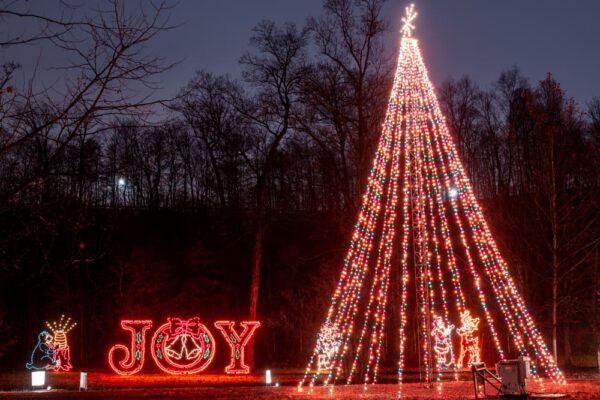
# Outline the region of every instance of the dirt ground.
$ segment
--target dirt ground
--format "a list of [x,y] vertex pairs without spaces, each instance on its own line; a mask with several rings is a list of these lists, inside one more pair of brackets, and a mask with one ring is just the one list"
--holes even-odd
[[[329,388],[315,387],[312,393],[307,387],[300,393],[296,386],[299,376],[295,374],[274,371],[274,381],[280,386],[264,386],[264,375],[232,376],[209,374],[205,375],[175,376],[159,374],[141,374],[127,377],[101,372],[88,372],[89,391],[79,391],[79,373],[48,373],[46,384],[51,390],[30,390],[30,375],[26,373],[0,373],[0,399],[116,399],[265,399],[269,400],[282,399],[394,399],[400,395],[404,399],[474,399],[474,391],[472,382],[467,380],[455,381],[444,381],[440,393],[437,388],[424,388],[420,383],[406,383],[400,386],[396,384],[381,384],[369,386],[366,391],[362,385],[338,385],[330,392]],[[600,377],[596,374],[587,374],[584,379],[577,377],[570,379],[566,385],[532,382],[529,387],[534,399],[537,395],[564,394],[573,399],[600,399]],[[495,392],[488,390],[488,395]]]

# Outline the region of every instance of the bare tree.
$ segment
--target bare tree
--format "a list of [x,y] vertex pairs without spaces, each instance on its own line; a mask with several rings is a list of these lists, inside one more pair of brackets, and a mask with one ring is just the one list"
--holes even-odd
[[[0,101],[0,157],[44,132],[54,145],[48,160],[49,164],[61,155],[67,145],[87,126],[86,134],[91,135],[109,129],[117,115],[145,115],[151,106],[161,102],[152,98],[152,89],[156,88],[154,78],[174,65],[164,62],[160,57],[151,55],[146,50],[147,44],[163,32],[171,28],[168,21],[169,6],[164,1],[159,3],[140,3],[140,9],[128,7],[120,0],[100,3],[100,8],[90,15],[78,18],[73,9],[65,10],[66,19],[52,19],[29,9],[22,10],[18,2],[3,2],[0,6],[0,19],[35,20],[40,24],[38,31],[17,34],[0,43],[6,49],[41,42],[64,56],[60,60],[69,60],[66,64],[50,65],[65,74],[60,82],[51,86],[38,85],[33,78],[19,88],[13,87],[9,94],[6,89]],[[28,123],[28,115],[37,110],[43,110],[42,118],[34,125]],[[9,79],[17,64],[4,64],[4,82]],[[146,90],[144,94],[139,94],[142,87]]]
[[479,118],[479,107],[482,94],[479,88],[469,77],[465,76],[457,81],[450,79],[444,82],[440,89],[440,101],[450,129],[452,131],[461,155],[461,159],[469,168],[468,172],[469,176],[473,182],[474,186],[478,186],[478,177],[475,173],[475,162],[478,144],[480,139],[478,122]]
[[357,208],[357,202],[368,173],[373,147],[383,119],[389,94],[391,66],[383,50],[382,39],[389,26],[381,16],[384,0],[325,0],[324,5],[325,16],[318,18],[309,18],[308,24],[320,54],[314,73],[310,75],[307,88],[312,110],[305,113],[304,118],[313,114],[313,121],[327,124],[332,129],[315,129],[304,123],[303,128],[324,149],[334,144],[334,154],[339,154],[339,176],[346,181],[344,191],[346,201],[351,200],[346,206],[351,210]]
[[[254,219],[254,246],[251,275],[249,318],[255,320],[257,315],[265,222],[265,206],[267,181],[272,171],[277,152],[285,137],[292,128],[293,109],[299,102],[302,80],[308,69],[305,58],[305,51],[307,43],[307,30],[298,31],[294,24],[289,23],[280,28],[270,21],[262,21],[254,28],[250,43],[257,51],[256,53],[245,53],[239,61],[244,67],[243,76],[254,94],[253,98],[248,98],[239,92],[232,92],[232,102],[248,124],[248,133],[254,132],[255,138],[254,154],[245,154],[249,166],[256,176],[255,196],[256,204]],[[253,348],[249,348],[249,362],[253,359]]]
[[229,95],[233,89],[232,84],[227,77],[216,77],[204,71],[199,71],[182,92],[178,101],[174,108],[182,114],[196,136],[200,140],[209,159],[215,179],[217,196],[221,207],[225,207],[227,203],[223,174],[221,168],[220,152],[227,143],[240,127],[241,123],[239,113],[229,101]]
[[[594,155],[594,161],[596,166],[600,166],[600,152],[597,150],[600,149],[600,97],[596,97],[589,103],[588,108],[589,129],[590,140],[596,151]],[[597,181],[596,184],[600,186],[600,181]]]

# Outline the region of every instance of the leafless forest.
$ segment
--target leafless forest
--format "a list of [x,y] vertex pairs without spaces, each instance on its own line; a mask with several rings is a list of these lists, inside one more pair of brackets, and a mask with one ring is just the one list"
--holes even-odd
[[[2,273],[0,304],[0,364],[7,369],[23,363],[44,320],[66,312],[80,323],[73,333],[76,364],[104,367],[106,350],[119,334],[118,319],[123,316],[163,318],[170,315],[198,315],[211,321],[221,317],[261,319],[263,326],[256,337],[257,365],[301,366],[305,363],[337,278],[371,162],[392,83],[395,56],[382,40],[389,27],[380,0],[325,0],[322,15],[308,20],[304,26],[258,22],[251,35],[246,53],[239,55],[244,74],[235,78],[201,70],[171,99],[158,99],[151,95],[163,72],[178,65],[152,52],[152,40],[175,27],[168,20],[171,4],[129,9],[117,1],[83,17],[48,18],[17,2],[0,0],[0,23],[12,19],[32,21],[37,28],[20,35],[3,34],[0,47],[9,49],[36,43],[69,55],[55,67],[66,79],[58,87],[39,85],[34,75],[25,85],[14,84],[20,60],[0,60],[0,266]],[[506,259],[559,363],[568,367],[594,367],[600,346],[600,97],[588,104],[577,104],[551,75],[525,78],[516,67],[508,67],[493,84],[478,83],[466,76],[444,82],[436,90],[463,161]]]

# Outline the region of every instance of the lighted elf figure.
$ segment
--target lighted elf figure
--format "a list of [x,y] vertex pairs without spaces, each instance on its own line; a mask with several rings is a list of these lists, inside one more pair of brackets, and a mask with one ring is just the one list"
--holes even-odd
[[68,371],[72,369],[70,358],[70,348],[67,339],[67,334],[78,324],[72,321],[70,317],[66,318],[64,314],[60,316],[60,321],[46,322],[46,326],[51,330],[54,335],[53,343],[56,359],[56,364],[54,368],[55,371]]
[[320,371],[327,371],[331,370],[331,363],[333,358],[337,352],[341,343],[339,330],[328,318],[323,325],[317,339],[318,352],[317,369]]
[[453,362],[453,351],[451,339],[450,339],[452,330],[456,327],[453,325],[446,325],[442,317],[434,315],[433,320],[433,326],[431,334],[434,338],[433,349],[436,355],[437,365],[438,369],[444,369],[450,367]]
[[474,332],[478,329],[479,318],[470,317],[470,311],[466,310],[461,313],[461,327],[457,328],[456,332],[461,338],[461,351],[457,361],[458,368],[462,368],[464,359],[467,355],[467,362],[463,365],[470,365],[480,361],[479,341],[478,337],[474,336]]

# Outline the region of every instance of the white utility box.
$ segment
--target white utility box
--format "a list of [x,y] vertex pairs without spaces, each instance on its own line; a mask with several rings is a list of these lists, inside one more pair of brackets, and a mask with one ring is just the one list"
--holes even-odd
[[522,394],[527,394],[527,387],[530,376],[530,361],[528,357],[521,356],[516,360],[507,360],[501,361],[496,364],[496,372],[502,383],[501,392],[503,395]]

